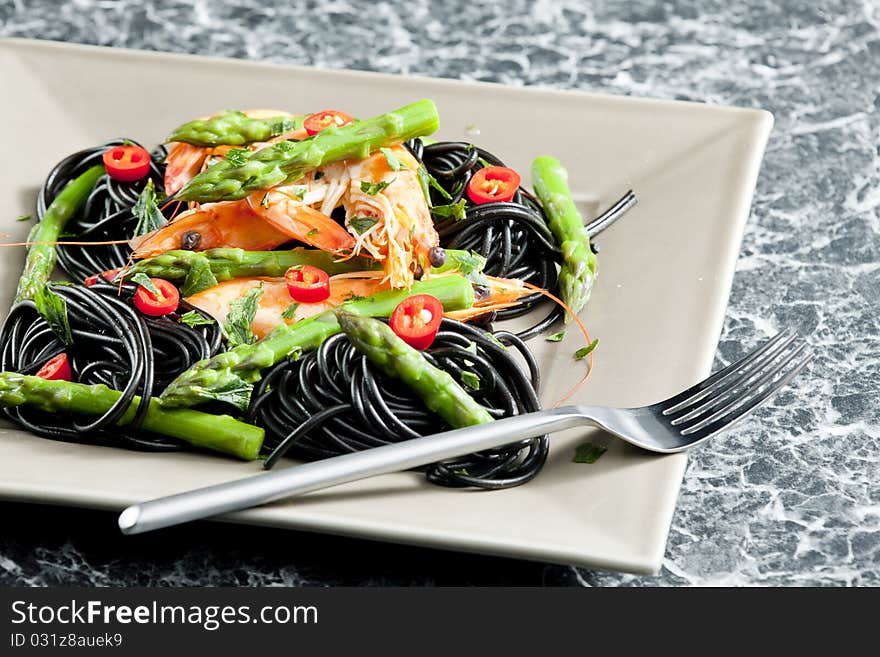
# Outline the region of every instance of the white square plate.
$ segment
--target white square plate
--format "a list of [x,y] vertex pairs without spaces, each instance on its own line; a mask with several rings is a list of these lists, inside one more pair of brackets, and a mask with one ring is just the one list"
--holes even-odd
[[[553,154],[566,163],[578,202],[589,214],[614,202],[628,187],[635,190],[640,204],[601,238],[600,277],[584,317],[592,334],[600,339],[593,377],[574,401],[631,407],[660,400],[699,380],[710,370],[741,239],[772,116],[761,111],[527,88],[292,67],[21,40],[0,41],[0,65],[6,101],[0,108],[0,121],[6,126],[4,156],[0,161],[0,230],[23,240],[30,224],[14,222],[17,216],[33,211],[37,188],[52,165],[68,153],[122,135],[153,145],[178,123],[225,108],[276,107],[299,112],[334,106],[367,117],[428,96],[436,101],[442,119],[439,138],[472,139],[524,173],[535,155]],[[577,430],[553,436],[549,462],[536,480],[519,488],[494,492],[444,489],[427,484],[419,473],[394,474],[228,516],[229,521],[313,530],[438,547],[637,572],[658,571],[686,460],[685,455],[654,456],[611,440],[607,454],[593,465],[571,463],[574,447],[592,432]],[[0,498],[118,510],[134,502],[257,473],[260,466],[201,454],[151,454],[46,441],[7,425],[0,429]],[[531,341],[544,373],[543,401],[550,404],[582,375],[584,365],[571,358],[579,343],[571,333],[563,344]],[[25,253],[8,250],[0,261],[0,309],[9,307]]]

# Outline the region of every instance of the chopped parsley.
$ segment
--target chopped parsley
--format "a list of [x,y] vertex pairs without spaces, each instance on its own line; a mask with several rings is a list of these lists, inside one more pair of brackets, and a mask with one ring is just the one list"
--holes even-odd
[[320,234],[320,230],[317,228],[313,228],[306,233],[306,237],[312,237],[317,235]]
[[297,302],[291,302],[287,308],[282,312],[281,317],[285,319],[293,319],[295,315],[296,310],[300,304]]
[[226,161],[235,166],[242,166],[246,164],[249,158],[249,153],[248,149],[234,148],[228,151],[225,156]]
[[371,196],[375,196],[376,194],[381,192],[389,186],[395,180],[393,179],[390,181],[381,181],[377,183],[371,183],[367,181],[361,181],[360,186],[360,190]]
[[461,380],[465,385],[473,390],[479,390],[481,381],[479,377],[474,373],[466,370],[461,372]]
[[399,158],[392,152],[390,148],[380,148],[380,152],[383,154],[390,169],[394,171],[398,171],[406,168]]
[[22,215],[17,218],[16,221],[19,222],[23,222],[31,220],[32,216],[33,215],[27,214],[26,215]]
[[349,226],[353,228],[361,235],[365,233],[378,222],[378,218],[369,216],[356,216],[350,218],[348,221]]
[[545,336],[545,340],[549,342],[560,342],[564,339],[567,331],[563,330],[559,332],[546,337]]
[[440,205],[435,206],[431,209],[431,213],[437,217],[446,218],[452,218],[458,221],[465,217],[465,213],[466,199],[461,199],[456,203],[452,204]]
[[250,289],[241,297],[230,302],[230,310],[223,326],[223,332],[230,348],[245,344],[251,344],[256,341],[251,325],[258,309],[258,303],[263,293],[262,285]]
[[131,277],[131,281],[143,287],[153,295],[157,297],[161,296],[161,293],[149,277],[145,274],[141,272],[138,272]]
[[198,312],[193,310],[185,313],[181,315],[179,321],[182,323],[192,327],[203,325],[210,325],[215,323],[214,318],[207,317]]
[[137,237],[159,229],[167,223],[165,218],[158,206],[157,201],[157,197],[152,179],[149,179],[137,199],[132,211],[134,215],[137,219],[137,223],[132,237]]
[[576,360],[582,360],[590,354],[597,346],[599,342],[599,339],[594,339],[588,346],[580,348],[575,352],[575,356]]
[[607,447],[589,442],[585,442],[576,448],[572,461],[576,463],[583,463],[590,464],[594,463],[607,451]]
[[269,206],[269,192],[266,192],[262,198],[259,205],[264,208],[268,208]]

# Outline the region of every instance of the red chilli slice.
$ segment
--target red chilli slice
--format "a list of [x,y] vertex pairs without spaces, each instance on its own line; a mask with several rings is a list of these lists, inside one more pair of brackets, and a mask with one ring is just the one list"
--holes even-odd
[[143,147],[132,145],[113,147],[104,152],[102,157],[105,168],[112,179],[124,182],[130,182],[140,180],[147,176],[150,170],[151,156]]
[[353,117],[344,112],[333,110],[324,110],[308,116],[304,121],[303,127],[310,136],[318,133],[328,127],[341,127],[352,124],[354,121]]
[[390,317],[389,325],[398,337],[415,349],[424,350],[431,346],[436,336],[442,321],[443,313],[443,306],[439,299],[430,295],[421,294],[408,297],[397,306]]
[[72,373],[68,357],[66,353],[61,353],[45,363],[36,374],[37,377],[48,380],[58,380],[71,381],[72,377]]
[[490,202],[509,201],[513,198],[521,182],[519,174],[514,170],[506,167],[490,166],[478,170],[471,179],[468,185],[467,192],[470,199],[476,204],[481,204]]
[[158,296],[154,294],[143,286],[138,286],[134,296],[134,305],[144,315],[155,317],[166,315],[177,310],[180,299],[179,291],[171,282],[158,278],[150,279],[159,292]]
[[288,268],[285,278],[290,296],[295,301],[305,303],[313,303],[323,301],[330,297],[330,290],[329,275],[324,270],[308,265]]

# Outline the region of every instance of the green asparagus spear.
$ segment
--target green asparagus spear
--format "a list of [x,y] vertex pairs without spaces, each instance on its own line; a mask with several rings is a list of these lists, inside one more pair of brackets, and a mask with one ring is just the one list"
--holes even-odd
[[[251,385],[259,379],[262,371],[294,353],[317,348],[325,340],[341,330],[332,309],[290,325],[281,324],[262,339],[251,345],[243,345],[217,355],[210,359],[198,362],[175,379],[161,395],[160,402],[166,407],[187,407],[213,400],[226,401],[244,409],[248,406]],[[430,294],[438,298],[447,310],[470,308],[475,303],[472,284],[462,276],[447,275],[416,282],[410,290],[387,290],[365,298],[348,301],[340,307],[349,312],[367,316],[388,316],[403,299],[413,294]]]
[[[591,248],[589,236],[573,200],[567,183],[568,173],[557,159],[550,157],[539,157],[533,161],[531,168],[535,191],[540,199],[548,218],[549,227],[561,246],[563,261],[559,275],[559,281],[562,300],[576,313],[583,309],[589,299],[597,271],[597,259]],[[567,315],[566,322],[572,318]]]
[[439,120],[435,104],[429,100],[422,100],[391,112],[343,127],[329,127],[312,137],[299,142],[284,141],[253,152],[242,165],[227,160],[216,163],[187,183],[175,197],[180,200],[204,202],[241,199],[253,191],[267,189],[299,179],[307,173],[323,165],[340,160],[366,158],[372,151],[419,136],[433,133],[438,127]]
[[[213,275],[215,283],[241,277],[271,276],[282,277],[290,266],[309,265],[325,270],[330,276],[357,271],[381,270],[381,262],[366,257],[355,257],[341,261],[331,254],[322,250],[299,247],[284,251],[247,251],[236,248],[217,248],[199,252],[176,250],[138,261],[124,273],[124,279],[129,280],[136,274],[140,273],[173,281],[183,281],[202,263]],[[481,256],[463,251],[447,250],[447,260],[442,266],[429,269],[433,274],[459,271],[466,274],[476,274],[482,271],[485,261]],[[185,292],[186,297],[208,287],[189,287]]]
[[67,222],[83,204],[101,176],[106,173],[105,168],[99,165],[90,168],[69,183],[56,197],[47,209],[41,221],[35,224],[28,237],[28,241],[33,243],[28,250],[24,269],[19,282],[15,298],[15,302],[27,299],[34,299],[39,291],[44,291],[55,264],[57,256],[54,244],[59,238]]
[[381,268],[381,262],[369,258],[355,257],[340,262],[333,254],[321,250],[300,247],[284,251],[247,251],[236,248],[218,248],[197,252],[182,250],[172,251],[136,262],[124,275],[127,280],[138,273],[174,281],[184,280],[201,257],[205,258],[209,268],[218,282],[240,277],[269,276],[283,276],[289,267],[299,265],[310,265],[322,269],[330,275]]
[[[237,420],[227,415],[215,415],[187,409],[162,409],[156,401],[151,401],[142,425],[145,430],[180,439],[195,446],[250,460],[257,458],[264,436],[264,429]],[[98,415],[108,411],[122,394],[101,384],[89,385],[58,380],[48,380],[12,372],[1,372],[0,377],[0,406],[6,407],[28,405],[50,413],[68,412],[78,414]],[[116,424],[123,425],[130,423],[135,415],[140,399],[135,396],[128,410]]]
[[399,379],[417,394],[429,409],[440,416],[453,428],[457,428],[494,421],[488,410],[471,397],[453,378],[449,373],[432,365],[421,352],[411,347],[398,337],[389,326],[377,320],[337,309],[335,313],[341,327],[357,350],[366,355],[369,360],[390,376]]
[[228,111],[220,115],[207,119],[190,121],[178,127],[167,137],[166,142],[182,142],[203,147],[223,145],[241,146],[255,142],[266,141],[271,138],[301,128],[304,117],[290,117],[280,116],[262,119],[249,117],[241,111]]

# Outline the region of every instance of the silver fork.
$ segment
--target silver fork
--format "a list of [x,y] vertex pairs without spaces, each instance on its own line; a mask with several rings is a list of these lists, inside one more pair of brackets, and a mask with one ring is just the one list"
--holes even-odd
[[247,508],[365,478],[408,469],[578,426],[598,427],[638,447],[657,453],[679,452],[693,447],[736,423],[790,382],[813,356],[809,346],[789,331],[784,331],[748,355],[675,396],[652,405],[638,408],[614,408],[587,406],[568,406],[501,419],[491,423],[464,428],[353,453],[161,498],[128,507],[119,515],[118,524],[123,533],[135,534]]

